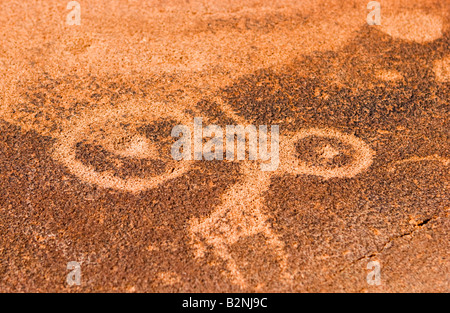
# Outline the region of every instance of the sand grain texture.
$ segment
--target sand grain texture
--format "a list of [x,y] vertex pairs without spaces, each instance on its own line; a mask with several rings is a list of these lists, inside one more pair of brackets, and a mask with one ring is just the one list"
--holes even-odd
[[[449,194],[450,2],[446,0],[382,1],[382,26],[367,26],[367,1],[333,1],[255,0],[81,1],[81,25],[66,25],[66,1],[0,1],[0,268],[0,292],[437,292],[449,292]],[[170,154],[172,128],[179,123],[192,127],[193,117],[203,117],[204,125],[280,125],[280,167],[274,172],[260,172],[260,161],[174,161]],[[82,284],[70,287],[66,284],[67,263],[73,261],[81,263]],[[381,265],[381,286],[367,285],[367,263],[378,260]]]

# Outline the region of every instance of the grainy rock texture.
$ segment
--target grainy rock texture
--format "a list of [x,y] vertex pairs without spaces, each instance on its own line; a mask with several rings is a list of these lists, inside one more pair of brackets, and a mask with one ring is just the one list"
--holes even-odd
[[[80,1],[81,25],[67,25],[67,0],[17,0],[0,2],[0,276],[0,292],[445,292],[449,292],[449,196],[450,2],[446,0],[381,0],[381,25],[367,25],[368,1],[226,0],[142,0]],[[173,127],[182,123],[191,129],[194,117],[203,117],[203,125],[280,125],[280,163],[277,171],[260,171],[260,160],[174,161],[171,155]],[[81,265],[81,286],[67,285],[68,263],[74,261]],[[366,279],[369,261],[379,261],[381,285],[370,285]]]

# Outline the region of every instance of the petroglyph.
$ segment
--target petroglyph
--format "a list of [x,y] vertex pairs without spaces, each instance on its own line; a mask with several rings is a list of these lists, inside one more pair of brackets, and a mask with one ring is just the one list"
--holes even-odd
[[[174,36],[153,34],[158,40],[141,40],[152,49],[136,50],[134,67],[142,68],[138,75],[161,75],[160,85],[154,87],[153,82],[141,88],[141,81],[95,90],[97,82],[71,89],[72,82],[56,83],[44,81],[41,87],[24,91],[31,97],[16,99],[10,87],[3,83],[0,88],[8,108],[2,103],[0,115],[9,121],[57,139],[52,155],[82,181],[99,186],[133,193],[155,188],[187,173],[194,163],[187,161],[174,161],[170,155],[170,149],[162,153],[160,144],[140,131],[143,126],[166,118],[191,127],[194,115],[190,112],[200,100],[206,99],[240,77],[253,74],[255,70],[277,67],[295,58],[300,63],[304,56],[322,51],[333,51],[353,35],[359,24],[347,16],[321,23],[319,28],[304,22],[307,14],[278,22],[276,16],[262,15],[267,22],[251,24],[259,18],[250,19],[235,13],[232,19],[214,20],[214,15],[191,24],[202,27],[181,31]],[[356,117],[367,116],[382,121],[385,115],[377,114],[387,107],[411,103],[388,93],[395,82],[407,82],[411,75],[400,62],[373,74],[390,88],[363,90],[370,94],[367,98],[358,98],[357,92],[343,85],[348,82],[357,80],[347,68],[337,61],[335,65],[340,71],[326,73],[342,85],[338,91],[327,90],[326,80],[319,70],[333,63],[324,54],[319,56],[329,63],[308,77],[311,68],[299,66],[295,69],[304,74],[304,81],[294,77],[290,87],[279,86],[272,92],[281,98],[280,117],[281,123],[290,119],[297,124],[280,137],[280,167],[274,172],[261,172],[258,161],[239,161],[242,171],[241,180],[227,189],[222,195],[221,202],[209,216],[190,220],[188,229],[197,258],[204,257],[211,246],[216,257],[225,261],[227,274],[234,283],[244,288],[249,285],[233,255],[233,245],[239,244],[241,239],[259,235],[265,238],[267,246],[275,256],[281,272],[280,278],[288,287],[292,281],[285,244],[280,235],[275,232],[265,212],[265,196],[274,177],[285,175],[310,175],[327,180],[334,178],[353,178],[369,169],[376,154],[367,143],[354,135],[332,128],[320,128],[314,125],[332,125],[336,127],[367,126],[366,120],[357,118],[355,124],[345,124],[346,119],[331,119],[341,114]],[[432,14],[406,13],[392,17],[384,16],[380,30],[394,38],[417,43],[427,43],[442,37],[443,20]],[[124,179],[111,169],[101,170],[77,156],[79,146],[84,144],[101,147],[118,158],[161,160],[167,164],[162,173],[144,177],[129,175]],[[121,35],[110,38],[106,36],[102,45],[95,41],[87,52],[80,51],[78,64],[91,59],[101,67],[125,63],[121,62],[108,64],[105,60],[133,59],[113,48],[118,58],[108,58],[108,47],[124,44],[115,42]],[[214,98],[226,116],[240,125],[250,125],[239,106],[235,111],[219,95]],[[438,55],[431,67],[438,82],[449,82],[449,59]],[[325,144],[317,146],[310,160],[304,159],[297,143],[319,137]],[[300,102],[290,94],[283,99],[285,89],[290,88],[308,94],[309,83],[318,89],[316,103],[304,96]],[[411,162],[436,161],[448,166],[450,159],[435,155],[424,157],[413,157],[391,163],[391,171],[399,164]],[[177,273],[168,271],[158,274],[159,280],[169,285],[178,284],[181,278]],[[362,57],[356,53],[352,63],[358,71],[362,63],[371,67],[375,58],[365,58],[366,50]],[[329,123],[317,123],[313,118],[308,128],[298,130],[300,122],[317,115],[330,119]],[[147,101],[133,87],[167,102]],[[166,86],[173,77],[160,74],[173,72],[177,79],[172,90]],[[374,54],[393,59],[389,54],[397,52],[385,49]],[[129,89],[128,100],[120,102],[115,97]],[[188,100],[182,100],[180,94],[192,92],[183,89],[197,90],[191,93]],[[415,98],[406,87],[402,91],[408,100]],[[265,119],[265,111],[248,113]],[[111,67],[120,75],[130,69]],[[52,60],[63,64],[58,55],[53,52]],[[228,25],[230,21],[240,21],[236,27]],[[257,108],[244,101],[250,111]],[[149,244],[148,251],[159,249]],[[306,106],[315,114],[307,115]],[[186,33],[195,35],[186,41]],[[101,77],[99,83],[111,83]],[[383,98],[383,102],[375,103],[374,99]],[[342,23],[353,25],[343,29]],[[330,34],[339,34],[330,41]],[[248,84],[250,89],[255,88],[255,84]],[[88,90],[85,97],[79,93]],[[49,60],[45,67],[52,68]],[[343,100],[335,96],[343,94]],[[260,107],[273,105],[262,103]],[[335,161],[344,155],[340,163]],[[261,93],[256,99],[267,95]]]
[[[288,269],[288,257],[284,250],[284,244],[273,231],[267,221],[267,217],[261,212],[264,205],[264,193],[268,190],[272,176],[288,173],[293,174],[303,174],[320,176],[326,179],[334,177],[342,178],[352,177],[365,170],[371,165],[374,153],[363,141],[352,135],[345,134],[335,130],[327,129],[309,129],[297,133],[291,137],[283,137],[281,147],[281,169],[274,173],[260,171],[255,162],[247,162],[243,164],[243,180],[230,188],[222,197],[222,204],[208,217],[201,220],[195,219],[190,222],[190,230],[193,244],[196,250],[196,257],[204,256],[206,249],[205,245],[213,246],[216,255],[226,261],[228,270],[233,282],[243,288],[248,286],[238,268],[237,262],[232,257],[228,248],[240,239],[262,233],[266,239],[267,246],[272,248],[277,256],[282,275],[281,279],[288,285],[293,276]],[[354,159],[352,163],[345,166],[331,169],[308,165],[298,161],[295,145],[297,141],[309,136],[314,136],[339,139],[353,147],[355,152]],[[341,152],[327,145],[322,151],[322,158],[333,158]]]
[[[354,136],[331,129],[320,129],[316,128],[303,130],[288,136],[283,136],[279,139],[280,149],[280,168],[274,172],[264,172],[259,170],[258,163],[248,161],[242,164],[243,172],[242,181],[232,186],[222,197],[222,203],[209,217],[201,219],[193,219],[190,223],[190,232],[197,259],[205,255],[207,245],[212,246],[215,254],[226,262],[229,276],[233,282],[243,288],[249,287],[230,252],[230,247],[241,239],[263,233],[267,246],[272,248],[278,259],[278,264],[281,270],[281,278],[288,286],[293,277],[288,268],[288,257],[284,249],[284,244],[271,228],[262,210],[264,203],[264,193],[268,190],[271,179],[274,175],[293,174],[302,174],[320,176],[326,179],[335,177],[342,178],[350,178],[369,168],[373,160],[374,153],[364,141]],[[341,167],[331,168],[310,165],[299,161],[295,147],[296,142],[309,136],[336,139],[352,147],[353,159],[351,163]],[[245,127],[250,123],[237,114],[232,108],[219,98],[215,98],[224,114]],[[341,152],[327,144],[321,151],[321,158],[332,159]]]
[[[137,130],[140,124],[164,118],[174,118],[187,125],[193,122],[178,108],[155,103],[151,105],[125,103],[114,109],[97,110],[79,118],[74,121],[71,128],[62,134],[54,148],[54,157],[65,165],[71,173],[77,176],[83,181],[106,188],[110,188],[133,192],[137,192],[156,187],[162,183],[180,176],[190,168],[189,161],[172,162],[173,166],[163,174],[150,178],[131,177],[126,179],[118,177],[111,171],[98,172],[91,166],[76,158],[76,144],[83,141],[100,145],[110,152],[126,157],[160,159],[165,158],[169,163],[170,157],[158,154],[156,145],[148,139],[139,134]],[[132,121],[136,124],[125,130],[121,124],[126,123],[130,124]]]
[[[322,129],[314,128],[299,131],[291,137],[282,139],[281,142],[280,168],[284,171],[293,174],[302,174],[320,176],[326,179],[335,177],[342,178],[351,178],[370,167],[372,163],[374,153],[364,141],[352,135],[343,133],[333,129]],[[329,168],[307,164],[299,159],[295,150],[295,143],[302,139],[311,136],[336,139],[351,146],[354,153],[352,156],[353,161],[346,165],[334,168]],[[329,146],[325,146],[322,156],[330,158],[336,156],[339,152]]]
[[222,204],[208,217],[201,220],[195,219],[190,222],[190,231],[193,239],[193,243],[196,248],[196,257],[202,257],[205,252],[205,244],[213,246],[215,254],[226,261],[228,270],[233,282],[244,288],[248,285],[247,284],[238,268],[237,264],[230,254],[229,247],[234,244],[240,239],[262,233],[267,240],[267,244],[277,255],[279,259],[279,265],[283,274],[283,279],[287,280],[290,276],[287,270],[287,256],[284,251],[284,244],[272,230],[261,210],[264,201],[263,196],[264,192],[268,189],[271,175],[260,171],[256,168],[252,168],[250,164],[244,167],[244,174],[243,181],[232,186],[222,197]]
[[[371,149],[361,140],[352,135],[329,129],[308,129],[281,138],[281,169],[273,173],[261,172],[258,167],[258,162],[243,162],[243,180],[229,189],[223,196],[222,203],[207,219],[191,221],[190,230],[198,258],[204,254],[206,245],[212,246],[216,255],[227,262],[227,268],[234,282],[243,288],[247,286],[245,281],[229,251],[229,247],[240,239],[262,233],[277,257],[283,280],[287,282],[292,278],[288,270],[287,256],[284,250],[284,244],[273,231],[262,211],[264,199],[263,195],[268,189],[272,175],[277,175],[285,173],[315,175],[326,179],[334,177],[353,177],[370,166],[373,156]],[[54,156],[67,167],[69,171],[84,181],[106,188],[112,188],[132,192],[137,192],[152,188],[179,176],[189,170],[191,161],[178,161],[172,169],[158,176],[147,178],[132,177],[124,179],[116,176],[110,171],[97,171],[91,166],[76,158],[76,149],[77,143],[84,141],[100,145],[108,151],[121,156],[139,158],[162,158],[157,149],[151,141],[137,132],[139,124],[163,118],[174,118],[181,123],[192,128],[193,119],[185,114],[180,108],[167,106],[155,103],[151,106],[135,103],[123,103],[112,110],[98,110],[82,116],[73,121],[69,131],[63,133],[54,149]],[[345,166],[332,169],[305,164],[299,161],[295,149],[295,143],[309,136],[314,136],[337,139],[353,147],[355,153],[353,162]],[[340,153],[337,149],[327,145],[322,150],[321,158],[332,159]],[[230,108],[223,104],[222,109],[243,124],[248,125],[246,121],[235,115]],[[122,124],[131,121],[135,124],[125,129]]]

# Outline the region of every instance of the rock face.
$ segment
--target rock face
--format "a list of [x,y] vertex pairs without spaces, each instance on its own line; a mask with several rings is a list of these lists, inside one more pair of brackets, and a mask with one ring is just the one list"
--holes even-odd
[[[232,0],[108,1],[106,5],[90,0],[81,2],[80,25],[66,25],[67,3],[51,0],[0,4],[0,76],[0,292],[25,291],[237,292],[242,291],[279,292],[331,291],[372,292],[425,292],[449,290],[449,205],[448,178],[449,162],[450,34],[448,1],[382,1],[380,25],[366,25],[367,1],[250,1]],[[194,117],[203,117],[203,125],[279,126],[279,166],[273,171],[261,171],[261,160],[174,160],[171,153],[174,126],[183,125],[192,130]],[[82,283],[69,286],[66,282],[69,262],[78,262]],[[371,276],[372,264],[379,264],[380,274]],[[367,277],[381,277],[375,284]]]

